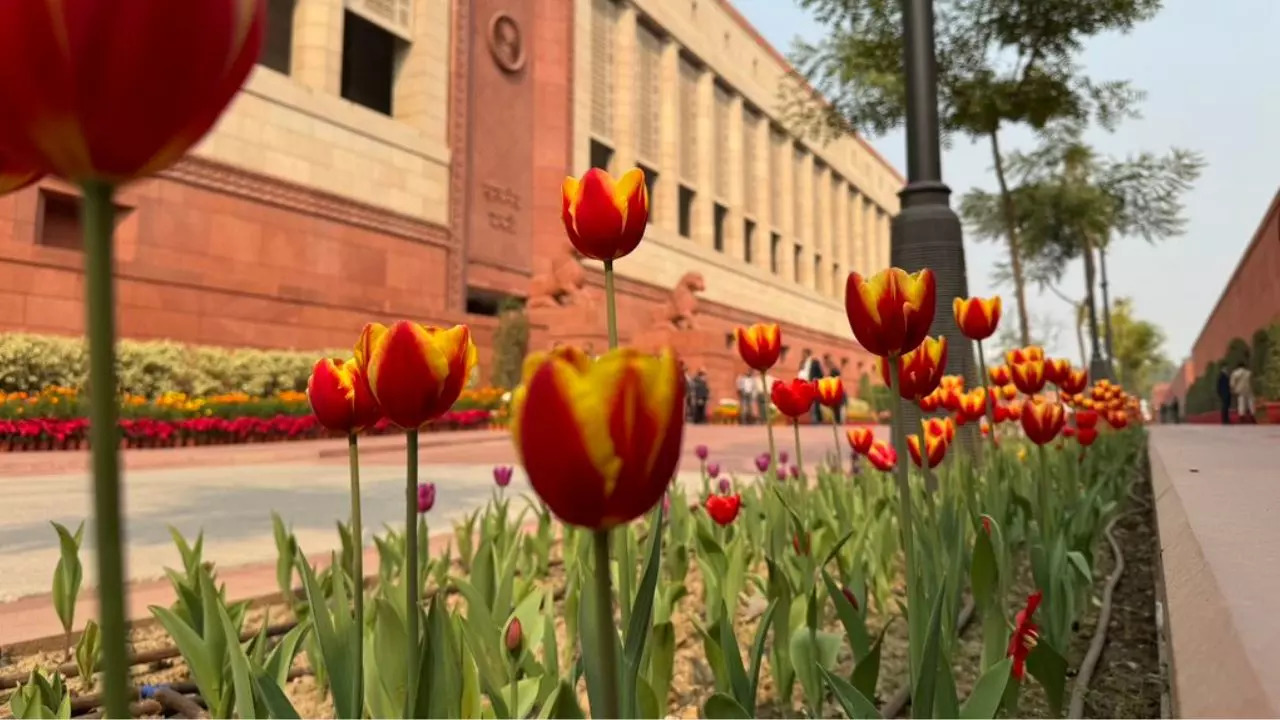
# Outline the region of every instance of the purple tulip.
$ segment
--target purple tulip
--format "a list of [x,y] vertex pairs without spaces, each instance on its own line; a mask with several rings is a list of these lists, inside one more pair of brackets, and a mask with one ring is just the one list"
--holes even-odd
[[789,473],[792,478],[800,478],[800,470],[798,466],[792,465],[789,469]]
[[719,463],[712,462],[712,463],[707,464],[706,469],[709,478],[714,479],[718,477],[720,473],[720,467]]
[[709,454],[709,450],[707,446],[700,444],[695,447],[695,453],[699,460],[704,461],[708,458]]
[[771,463],[770,457],[767,452],[756,457],[755,462],[756,466],[761,474],[768,470]]
[[726,478],[720,478],[718,485],[718,487],[720,494],[725,495],[729,494],[731,489],[731,485],[729,480],[726,476]]
[[787,463],[789,458],[788,452],[784,450],[778,452],[778,461],[780,465]]
[[496,485],[500,488],[506,488],[510,483],[513,476],[513,466],[502,465],[493,467],[493,475]]
[[434,483],[428,482],[418,484],[417,493],[417,501],[419,515],[425,513],[431,510],[434,505],[436,497],[436,487]]

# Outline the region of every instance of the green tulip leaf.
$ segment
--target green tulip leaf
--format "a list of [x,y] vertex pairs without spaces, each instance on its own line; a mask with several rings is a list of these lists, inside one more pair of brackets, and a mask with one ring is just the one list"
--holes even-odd
[[995,716],[999,709],[1011,676],[1012,658],[1006,658],[987,669],[978,680],[968,698],[960,709],[959,717],[965,720],[989,720]]
[[920,656],[918,677],[912,690],[912,707],[930,709],[934,708],[938,678],[940,646],[941,622],[944,593],[936,592],[927,627],[927,632]]
[[622,691],[623,697],[630,701],[626,704],[634,717],[638,709],[636,688],[640,670],[640,665],[653,624],[654,606],[661,561],[663,526],[661,512],[656,512],[650,528],[650,548],[627,628],[624,646],[624,657]]
[[552,694],[548,699],[539,716],[545,720],[584,720],[584,714],[578,703],[576,693],[571,685],[562,679]]
[[824,567],[821,574],[829,597],[835,607],[836,613],[844,629],[856,662],[860,662],[869,652],[870,641],[865,625],[865,620],[860,613],[849,601],[842,591],[836,584]]
[[882,717],[879,712],[869,699],[853,685],[841,678],[835,675],[825,668],[821,668],[821,675],[846,714],[852,720],[877,720]]
[[985,613],[996,597],[996,590],[998,582],[998,569],[990,535],[985,531],[980,529],[975,535],[974,547],[970,571],[970,582],[976,605],[978,609]]
[[865,656],[857,660],[851,676],[852,685],[866,697],[875,698],[881,664],[883,639],[895,620],[891,618],[882,629],[874,643]]
[[753,716],[730,696],[721,692],[716,692],[705,703],[703,707],[703,715],[710,720],[747,720]]
[[1055,715],[1061,715],[1068,666],[1066,660],[1047,642],[1042,638],[1027,657],[1026,669],[1043,687],[1051,709]]

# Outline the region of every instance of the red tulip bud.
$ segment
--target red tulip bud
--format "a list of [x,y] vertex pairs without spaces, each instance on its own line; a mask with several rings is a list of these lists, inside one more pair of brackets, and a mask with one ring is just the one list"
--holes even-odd
[[506,630],[505,637],[505,646],[508,652],[512,655],[517,655],[521,652],[523,644],[522,627],[518,618],[512,618]]
[[857,598],[849,586],[846,585],[841,588],[842,593],[855,610],[859,610],[859,604]]

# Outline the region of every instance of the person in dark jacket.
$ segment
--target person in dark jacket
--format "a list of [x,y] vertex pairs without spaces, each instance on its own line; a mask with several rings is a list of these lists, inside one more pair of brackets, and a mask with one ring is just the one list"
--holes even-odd
[[1223,366],[1220,371],[1217,382],[1217,391],[1220,399],[1221,409],[1221,420],[1222,424],[1230,424],[1230,411],[1232,398],[1230,376],[1227,368]]
[[707,420],[707,408],[709,401],[709,386],[705,370],[699,369],[693,379],[692,386],[693,408],[693,423],[698,424],[705,424]]

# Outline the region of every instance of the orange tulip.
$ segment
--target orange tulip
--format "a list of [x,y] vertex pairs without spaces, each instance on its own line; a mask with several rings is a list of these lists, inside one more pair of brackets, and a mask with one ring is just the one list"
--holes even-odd
[[922,411],[927,413],[935,411],[942,403],[942,388],[938,388],[932,392],[918,399],[917,404]]
[[953,310],[956,322],[962,333],[970,339],[977,341],[985,340],[995,333],[1001,316],[1001,299],[998,295],[989,299],[975,298],[962,299],[958,297],[953,300]]
[[[934,468],[944,459],[947,448],[947,444],[944,438],[929,433],[926,437],[925,445],[929,468]],[[907,439],[909,453],[914,464],[918,467],[922,466],[919,435],[909,435]]]
[[852,332],[859,343],[871,353],[883,357],[895,356],[912,351],[923,342],[932,324],[935,312],[936,287],[933,272],[927,269],[911,274],[898,268],[890,268],[867,278],[855,272],[848,275],[845,298],[846,312]]
[[1056,358],[1045,360],[1045,374],[1046,380],[1065,392],[1061,386],[1068,379],[1072,369],[1070,362],[1067,359]]
[[307,385],[307,397],[318,422],[325,428],[339,432],[354,433],[374,425],[382,416],[382,412],[370,389],[365,377],[356,361],[322,358],[315,365]]
[[619,259],[633,252],[642,240],[648,223],[649,199],[643,169],[633,168],[616,181],[604,169],[592,168],[579,179],[568,176],[564,181],[562,191],[562,220],[567,234],[573,246],[584,256],[602,261]]
[[565,523],[591,529],[607,529],[640,517],[661,500],[678,465],[684,424],[685,383],[678,361],[670,349],[655,357],[629,348],[614,349],[593,361],[584,351],[566,345],[551,352],[532,354],[524,363],[522,384],[512,393],[510,433],[532,487],[549,509]]
[[1111,427],[1118,430],[1123,429],[1128,425],[1128,417],[1126,413],[1119,411],[1109,411],[1106,415],[1107,422],[1111,425]]
[[875,440],[872,429],[865,427],[853,427],[848,430],[846,434],[851,449],[857,453],[865,455],[869,452]]
[[1031,441],[1039,445],[1043,445],[1052,441],[1061,431],[1065,424],[1065,413],[1062,405],[1056,402],[1048,402],[1035,397],[1023,406],[1021,413],[1021,424],[1025,434]]
[[1011,374],[1014,386],[1023,393],[1029,395],[1034,395],[1042,390],[1046,382],[1044,361],[1038,360],[1028,360],[1011,365]]
[[924,422],[925,431],[928,435],[941,438],[949,446],[953,441],[955,436],[956,426],[951,418],[927,418]]
[[816,399],[816,391],[813,383],[796,378],[787,383],[781,380],[775,381],[771,389],[771,398],[772,402],[782,414],[794,419],[801,417],[809,413]]
[[845,401],[845,392],[841,378],[837,377],[824,377],[814,381],[817,398],[822,405],[833,408],[843,405]]
[[997,365],[988,369],[988,376],[993,386],[999,387],[1009,385],[1012,381],[1010,371],[1008,365]]
[[78,182],[93,180],[119,183],[163,170],[177,161],[210,130],[256,63],[264,37],[265,0],[183,0],[179,2],[120,2],[116,0],[0,2],[0,139],[20,163]]
[[774,323],[759,323],[746,327],[739,327],[734,330],[739,354],[745,363],[754,370],[765,372],[772,368],[778,362],[781,351],[781,336],[779,324]]
[[1001,395],[1006,401],[1010,401],[1016,398],[1018,393],[1017,387],[1011,384],[1008,384],[1000,388]]
[[384,414],[391,422],[404,429],[415,429],[447,412],[458,399],[477,361],[477,351],[467,326],[460,325],[445,329],[400,320],[389,327],[376,323],[366,325],[355,348],[355,358]]
[[[946,368],[947,356],[947,343],[945,335],[935,339],[926,337],[915,349],[900,356],[896,360],[899,378],[899,394],[903,399],[915,400],[928,395],[938,388]],[[886,385],[891,385],[889,358],[882,357],[879,362],[882,378]]]
[[1013,401],[1004,406],[1006,419],[1010,421],[1019,421],[1022,416],[1024,407],[1022,402],[1018,401]]

